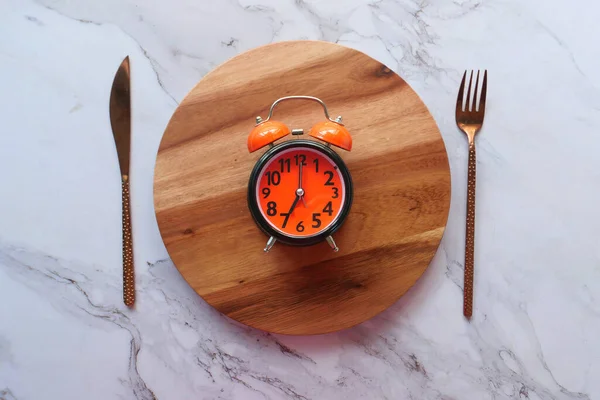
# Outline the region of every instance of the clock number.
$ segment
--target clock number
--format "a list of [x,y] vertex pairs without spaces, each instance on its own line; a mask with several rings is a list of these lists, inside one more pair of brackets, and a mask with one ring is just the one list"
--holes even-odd
[[315,165],[315,170],[318,174],[319,170],[319,161],[318,159],[314,159],[313,162]]
[[274,216],[277,214],[277,210],[276,209],[277,205],[276,202],[272,201],[271,201],[267,203],[267,214],[270,216]]
[[315,228],[319,228],[321,225],[321,221],[318,217],[322,214],[320,213],[313,213],[312,218],[313,223],[312,227]]
[[270,190],[270,189],[266,187],[262,189],[262,193],[264,197],[262,198],[266,199],[269,196],[271,191]]
[[285,171],[285,166],[287,166],[287,172],[289,173],[291,170],[291,160],[288,158],[284,159],[279,159],[280,169],[281,169],[281,173],[284,173]]
[[301,161],[303,166],[307,165],[306,162],[306,156],[303,154],[297,154],[294,156],[296,163],[297,167],[299,164],[299,158]]
[[338,188],[337,187],[333,187],[332,189],[334,193],[332,196],[333,200],[334,199],[339,197],[338,191]]
[[268,184],[268,185],[272,185],[276,186],[279,185],[281,178],[280,173],[277,171],[268,171],[266,173]]
[[325,186],[334,186],[334,184],[332,181],[334,174],[332,171],[324,171],[324,174],[328,176],[328,178],[325,184]]
[[301,221],[297,224],[296,229],[296,231],[301,232],[302,232],[306,229],[305,228],[303,224],[303,221]]
[[324,206],[323,212],[326,213],[330,216],[331,216],[333,212],[332,203],[330,200],[325,207]]
[[284,222],[283,220],[282,228],[284,228],[288,225],[287,224],[290,214],[288,213],[280,213],[279,215],[282,217],[284,217]]

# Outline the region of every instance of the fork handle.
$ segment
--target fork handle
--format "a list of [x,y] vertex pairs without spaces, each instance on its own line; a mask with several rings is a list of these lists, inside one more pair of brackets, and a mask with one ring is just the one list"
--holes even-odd
[[134,273],[133,250],[132,232],[131,225],[129,179],[128,175],[122,175],[122,225],[123,265],[123,302],[129,307],[133,307],[135,300],[135,282]]
[[465,317],[469,318],[472,316],[473,300],[474,255],[475,217],[475,202],[476,180],[476,153],[474,140],[469,143],[468,175],[467,198],[466,240],[465,257],[464,282],[464,303],[463,312]]

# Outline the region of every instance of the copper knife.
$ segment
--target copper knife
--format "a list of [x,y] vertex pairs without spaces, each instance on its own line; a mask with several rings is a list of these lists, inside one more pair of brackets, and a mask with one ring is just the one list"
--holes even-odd
[[120,65],[115,75],[111,91],[109,108],[111,125],[116,146],[121,174],[122,192],[122,227],[123,267],[123,299],[126,306],[133,307],[135,300],[135,286],[133,252],[130,205],[129,183],[131,132],[131,109],[130,86],[130,69],[129,56],[127,56]]

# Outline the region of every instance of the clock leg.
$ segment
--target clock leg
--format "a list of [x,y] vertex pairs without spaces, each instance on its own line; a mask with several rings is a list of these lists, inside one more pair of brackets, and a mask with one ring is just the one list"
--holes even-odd
[[266,245],[264,249],[264,253],[269,252],[276,242],[276,240],[274,237],[270,237],[268,240]]
[[334,252],[338,252],[339,250],[339,249],[336,244],[332,236],[328,236],[326,239],[327,242],[333,250]]

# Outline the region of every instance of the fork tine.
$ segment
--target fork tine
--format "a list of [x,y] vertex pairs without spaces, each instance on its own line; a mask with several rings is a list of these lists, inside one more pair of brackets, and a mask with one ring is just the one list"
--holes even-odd
[[472,111],[475,112],[478,110],[476,106],[477,106],[478,92],[478,87],[480,71],[478,69],[476,77],[475,86],[473,94],[473,98]]
[[459,89],[456,106],[456,111],[457,115],[461,110],[462,112],[463,101],[464,91],[465,81],[467,72],[465,69]]
[[473,74],[473,70],[471,70],[469,84],[467,92],[466,100],[465,105],[465,112],[469,112],[472,110],[470,109],[471,103],[470,99],[472,82]]
[[483,119],[485,112],[486,97],[487,87],[487,70],[485,70],[484,73],[481,92],[480,100],[479,111],[481,114],[482,119]]

